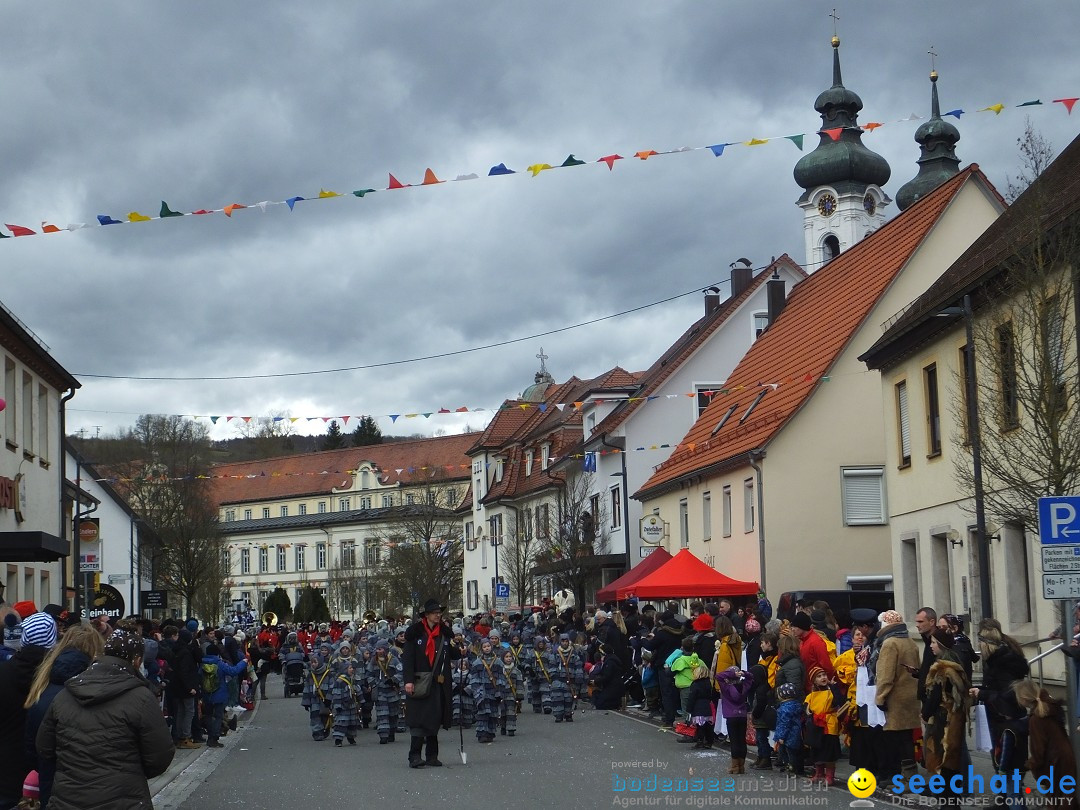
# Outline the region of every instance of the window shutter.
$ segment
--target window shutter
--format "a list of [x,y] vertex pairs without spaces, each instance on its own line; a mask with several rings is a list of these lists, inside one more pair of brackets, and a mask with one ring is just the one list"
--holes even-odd
[[852,469],[843,471],[843,505],[845,525],[880,525],[886,522],[884,508],[883,472],[879,469]]
[[903,464],[909,463],[911,458],[911,446],[910,423],[906,382],[902,382],[897,385],[897,396],[899,416],[899,428],[902,459]]

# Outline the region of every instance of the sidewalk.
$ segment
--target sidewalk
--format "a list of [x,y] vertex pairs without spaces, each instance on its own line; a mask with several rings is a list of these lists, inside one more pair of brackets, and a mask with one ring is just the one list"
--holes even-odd
[[[971,751],[973,774],[983,777],[984,784],[988,784],[995,771],[990,754]],[[837,788],[846,792],[847,780],[855,770],[845,759],[837,762],[836,773]],[[660,729],[661,721],[658,716],[651,716],[643,709],[626,708],[621,713],[639,720],[650,723]],[[879,785],[874,797],[882,800],[896,802],[900,798],[885,786]],[[748,768],[745,777],[758,776],[762,777],[775,776],[776,771],[753,771]],[[684,748],[675,741],[673,733],[668,737],[673,747]],[[1025,780],[1024,785],[1033,785],[1035,781],[1029,776]],[[721,750],[728,750],[729,746],[725,743],[720,746]],[[926,777],[926,771],[920,768],[920,774]],[[750,758],[756,757],[755,752],[750,750]]]
[[[152,798],[156,796],[190,767],[194,765],[203,757],[210,757],[228,752],[228,747],[221,749],[210,749],[204,745],[197,749],[176,749],[174,758],[167,771],[154,779],[149,780],[149,789]],[[237,731],[229,733],[224,739],[227,744],[231,736],[242,732],[246,723],[257,715],[261,701],[256,701],[254,710],[242,713],[237,719]]]

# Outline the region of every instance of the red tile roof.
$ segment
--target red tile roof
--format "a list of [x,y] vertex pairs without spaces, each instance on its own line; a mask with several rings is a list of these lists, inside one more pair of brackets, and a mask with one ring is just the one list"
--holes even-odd
[[[733,371],[725,385],[684,438],[678,450],[659,467],[634,497],[641,498],[673,489],[684,476],[745,458],[749,451],[766,445],[814,392],[875,305],[965,183],[975,175],[986,180],[974,163],[900,214],[882,228],[838,256],[793,289],[780,316],[752,346]],[[713,430],[733,405],[735,409],[720,431]],[[744,414],[761,392],[765,393],[750,415]]]
[[477,433],[469,433],[442,437],[426,438],[236,463],[215,465],[211,470],[213,499],[220,505],[311,495],[329,494],[334,488],[350,485],[349,471],[357,469],[362,461],[371,461],[380,470],[380,482],[384,485],[411,482],[423,467],[439,469],[442,475],[450,479],[470,480],[471,461],[466,451],[476,441]]

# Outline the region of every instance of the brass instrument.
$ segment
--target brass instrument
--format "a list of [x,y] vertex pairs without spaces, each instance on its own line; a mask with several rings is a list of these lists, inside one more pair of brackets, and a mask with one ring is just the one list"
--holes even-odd
[[276,614],[271,611],[266,611],[262,616],[262,622],[268,626],[276,626],[278,623],[278,619]]
[[377,621],[377,613],[373,610],[367,610],[363,615],[363,620],[367,623],[371,623]]

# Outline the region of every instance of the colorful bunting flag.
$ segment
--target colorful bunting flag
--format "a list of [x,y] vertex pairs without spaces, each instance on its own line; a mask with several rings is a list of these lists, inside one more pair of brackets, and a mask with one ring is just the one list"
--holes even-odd
[[750,146],[762,145],[767,143],[769,139],[750,138],[752,139],[743,142],[745,145]]
[[598,159],[597,162],[602,162],[607,164],[609,171],[613,169],[613,165],[615,161],[623,159],[621,155],[615,154],[611,154]]
[[651,150],[639,151],[635,153],[635,157],[636,157],[642,160],[646,160],[652,156],[658,155],[659,153],[655,151],[650,149]]
[[146,222],[151,221],[151,217],[147,216],[135,211],[128,213],[127,218],[129,222]]
[[388,190],[405,188],[410,186],[401,183],[393,174],[389,174],[389,181]]
[[1069,98],[1054,99],[1052,103],[1062,103],[1066,107],[1068,114],[1072,115],[1071,114],[1073,107],[1078,100],[1080,100],[1080,97],[1075,97]]
[[958,108],[944,113],[945,116],[953,116],[959,120],[960,118],[965,112],[963,109]]
[[793,135],[785,136],[785,138],[791,141],[799,150],[799,151],[803,151],[804,138],[804,134]]
[[425,171],[424,179],[421,185],[432,185],[442,183],[443,181],[438,179],[432,169],[428,168]]
[[224,207],[223,211],[225,215],[231,218],[232,214],[235,210],[245,209],[247,206],[238,203],[234,203]]
[[880,122],[869,122],[866,124],[862,125],[862,129],[867,132],[871,132],[880,127],[884,124]]
[[977,111],[991,111],[995,113],[995,115],[1000,115],[1004,108],[1004,104],[1000,103],[997,103],[984,108]]
[[833,142],[838,141],[843,131],[843,127],[839,127],[837,128],[833,128],[822,130],[822,133],[826,134],[830,137]]
[[720,144],[715,144],[708,147],[711,150],[715,157],[719,157],[723,155],[725,147],[731,144],[725,143],[718,143]]
[[1016,105],[1018,107],[1039,106],[1043,105],[1040,99],[1034,99],[1036,100],[1027,101],[1020,104]]
[[506,167],[503,162],[492,167],[489,171],[488,176],[496,176],[514,174],[516,172]]
[[161,206],[159,216],[161,218],[184,216],[181,212],[171,210],[165,201],[161,201]]
[[577,159],[573,154],[570,154],[564,161],[561,165],[561,167],[566,167],[584,165],[585,161]]
[[290,210],[290,211],[294,210],[295,202],[302,201],[306,198],[299,196],[295,196],[287,199],[285,201]]
[[[357,197],[362,198],[368,193],[373,193],[377,190],[369,188],[367,189],[356,190],[351,193]],[[302,197],[298,199],[303,199]]]
[[5,224],[5,226],[15,237],[22,236],[36,235],[36,232],[28,228],[22,226],[9,224]]
[[42,233],[59,233],[61,229],[57,225],[49,224],[43,221],[42,224]]
[[340,193],[324,189],[320,189],[319,195],[318,195],[320,199],[331,198],[341,196]]
[[541,164],[534,164],[527,167],[527,171],[531,173],[533,177],[536,177],[540,172],[552,169],[551,165],[547,163],[543,163]]
[[117,224],[122,224],[119,220],[114,219],[108,215],[97,215],[97,219],[102,226],[106,225]]

